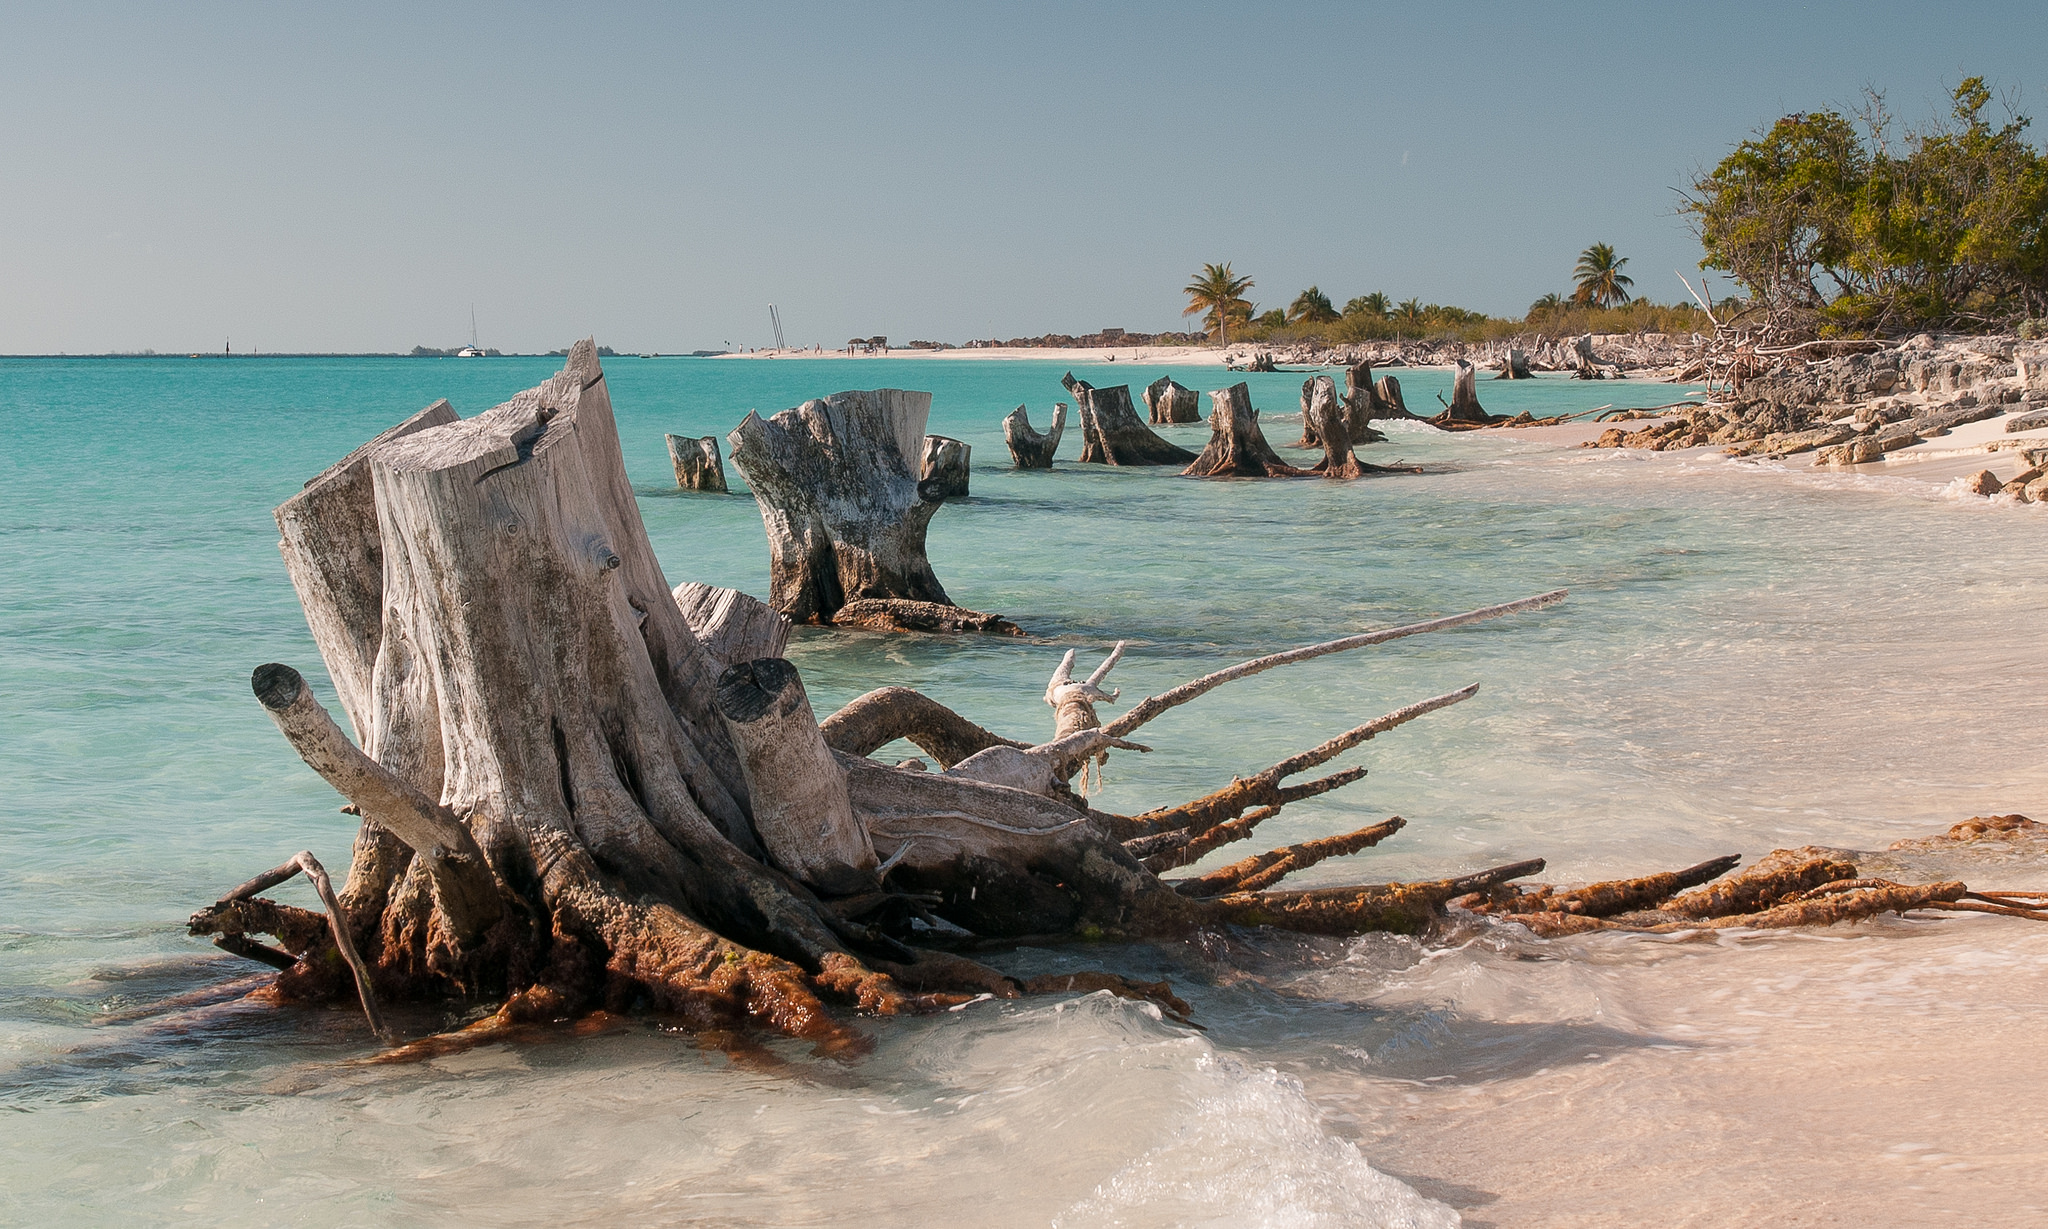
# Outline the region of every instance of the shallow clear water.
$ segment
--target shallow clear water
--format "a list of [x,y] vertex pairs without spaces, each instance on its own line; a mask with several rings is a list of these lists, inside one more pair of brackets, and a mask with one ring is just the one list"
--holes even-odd
[[[1969,1209],[1982,1223],[2028,1223],[2041,1145],[1981,1114],[2048,1055],[2034,1012],[2048,990],[2048,933],[1998,918],[1891,922],[1808,937],[1543,942],[1481,933],[1432,944],[1241,939],[1223,950],[1097,949],[1011,956],[1019,967],[1106,967],[1172,979],[1209,1030],[1198,1034],[1102,998],[979,1005],[951,1017],[873,1025],[875,1052],[843,1065],[776,1044],[733,1058],[643,1023],[575,1043],[475,1053],[405,1072],[346,1065],[366,1051],[356,1020],[246,1012],[118,1022],[118,1013],[250,972],[181,932],[186,913],[300,847],[343,866],[352,828],[246,695],[248,668],[281,659],[325,683],[276,552],[269,509],[348,448],[440,395],[470,415],[553,373],[551,360],[152,360],[0,360],[0,858],[0,1220],[260,1224],[645,1221],[824,1225],[867,1215],[906,1224],[1444,1224],[1455,1206],[1474,1224],[1715,1223],[1799,1207],[1811,1223],[1857,1223],[1859,1208]],[[1710,457],[1571,450],[1513,433],[1453,437],[1402,427],[1365,456],[1430,472],[1357,482],[1189,482],[1166,470],[1007,471],[999,419],[1022,401],[1042,427],[1064,365],[1041,362],[608,360],[630,474],[668,577],[766,590],[766,543],[751,499],[675,493],[660,435],[706,434],[845,386],[931,389],[934,429],[974,445],[973,497],[942,509],[929,534],[933,565],[957,602],[1011,616],[1029,640],[800,632],[791,651],[821,709],[888,681],[919,687],[994,728],[1049,730],[1043,681],[1063,649],[1131,645],[1113,680],[1132,699],[1248,655],[1568,585],[1573,599],[1554,610],[1257,676],[1153,723],[1154,754],[1113,759],[1101,805],[1126,811],[1194,795],[1405,702],[1480,681],[1480,696],[1362,747],[1364,783],[1290,809],[1260,831],[1270,845],[1405,815],[1398,839],[1303,875],[1305,883],[1428,877],[1536,855],[1571,882],[1810,842],[1870,849],[1980,813],[2038,810],[2047,780],[2042,510],[1959,500],[1899,480],[1776,472]],[[1489,410],[1539,412],[1669,400],[1665,385],[1481,384]],[[1276,445],[1293,439],[1300,374],[1246,377]],[[2002,887],[2048,886],[2040,860],[1986,855],[1936,870]],[[1091,382],[1223,384],[1221,371],[1113,366],[1084,370]],[[1410,405],[1432,404],[1444,373],[1401,371]]]

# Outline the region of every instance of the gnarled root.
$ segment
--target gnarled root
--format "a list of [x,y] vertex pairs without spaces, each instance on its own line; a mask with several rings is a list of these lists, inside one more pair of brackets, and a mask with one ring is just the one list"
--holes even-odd
[[942,768],[949,768],[977,753],[999,745],[1025,750],[1030,744],[1000,736],[972,722],[946,706],[908,687],[890,686],[864,693],[818,724],[827,745],[842,753],[865,757],[895,739],[906,739],[935,758]]
[[1315,934],[1346,935],[1376,931],[1420,935],[1440,916],[1444,905],[1455,898],[1543,870],[1544,862],[1538,858],[1447,880],[1305,890],[1232,893],[1206,903],[1216,921],[1247,926],[1264,926]]
[[1287,875],[1333,857],[1347,855],[1375,845],[1405,826],[1405,821],[1397,816],[1350,833],[1313,840],[1257,854],[1196,878],[1174,882],[1173,886],[1184,895],[1201,898],[1262,890],[1278,882]]
[[[350,970],[366,1018],[373,1033],[382,1041],[390,1038],[379,1012],[369,969],[356,949],[346,908],[338,900],[325,869],[310,851],[302,851],[288,862],[232,890],[214,905],[188,919],[188,932],[195,935],[217,935],[216,946],[289,970],[309,963],[308,958],[324,950],[333,951]],[[303,871],[328,910],[327,918],[260,898],[256,894],[282,883]],[[250,931],[272,935],[285,945],[293,958],[290,964],[280,964],[281,952],[245,938]],[[331,946],[321,943],[323,929],[331,940]]]
[[1740,855],[1726,855],[1685,869],[1631,879],[1600,882],[1579,888],[1561,890],[1549,884],[1523,889],[1507,884],[1486,893],[1453,903],[1476,912],[1502,914],[1559,913],[1598,918],[1654,907],[1682,890],[1709,882],[1737,866]]

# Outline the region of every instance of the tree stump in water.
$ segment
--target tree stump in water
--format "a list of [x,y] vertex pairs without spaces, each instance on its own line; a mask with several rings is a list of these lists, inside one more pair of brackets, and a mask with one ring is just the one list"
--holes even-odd
[[1365,471],[1353,453],[1349,432],[1347,408],[1338,402],[1333,378],[1325,375],[1315,377],[1304,386],[1304,437],[1313,436],[1326,455],[1311,469],[1327,478],[1348,479],[1362,476]]
[[1258,412],[1252,408],[1248,385],[1242,382],[1227,389],[1211,391],[1211,438],[1204,450],[1182,473],[1188,477],[1298,477],[1310,473],[1287,464],[1280,458],[1264,437],[1258,422]]
[[1618,365],[1599,358],[1593,349],[1591,333],[1577,336],[1573,344],[1574,352],[1577,358],[1577,365],[1572,378],[1584,380],[1598,380],[1607,378],[1606,374],[1600,369],[1604,366],[1615,366],[1619,372]]
[[963,497],[969,495],[969,482],[971,447],[964,442],[950,437],[926,435],[919,467],[920,489],[936,499]]
[[1062,383],[1076,399],[1083,439],[1080,461],[1125,466],[1184,465],[1195,460],[1195,455],[1158,437],[1137,417],[1127,384],[1099,390],[1068,373],[1062,377]]
[[1199,396],[1195,390],[1180,385],[1170,377],[1162,377],[1145,388],[1143,395],[1152,424],[1186,424],[1200,421]]
[[1031,428],[1025,406],[1021,405],[1004,418],[1003,427],[1006,443],[1017,469],[1051,469],[1065,425],[1067,408],[1065,403],[1057,403],[1054,409],[1050,429],[1042,435]]
[[1353,445],[1382,442],[1387,438],[1369,425],[1374,418],[1397,416],[1379,398],[1374,386],[1369,362],[1361,362],[1346,369],[1346,387],[1343,397],[1347,430]]
[[733,461],[747,478],[761,509],[771,551],[771,605],[797,623],[830,623],[841,606],[856,598],[898,598],[952,605],[926,558],[926,530],[940,503],[917,481],[931,394],[884,389],[835,394],[765,418],[751,412],[730,435]]
[[1526,352],[1519,348],[1510,348],[1502,359],[1495,379],[1520,380],[1534,378]]
[[1424,417],[1410,411],[1406,406],[1398,378],[1390,374],[1380,378],[1375,385],[1376,396],[1379,409],[1375,417],[1419,419]]
[[679,489],[725,493],[728,489],[716,436],[684,437],[668,434],[665,439]]
[[[1476,685],[1398,710],[1183,805],[1127,817],[1091,811],[1065,791],[1065,779],[1142,724],[1226,682],[1281,665],[1550,605],[1562,592],[1246,661],[1145,700],[1106,724],[1092,710],[1116,695],[1090,686],[1055,688],[1061,735],[1035,746],[1006,741],[914,693],[888,688],[818,723],[794,668],[766,651],[788,628],[730,590],[670,589],[648,541],[625,469],[594,343],[574,346],[560,375],[469,421],[413,420],[331,471],[319,494],[279,513],[325,509],[319,533],[300,529],[285,551],[332,675],[358,691],[362,747],[349,742],[290,666],[259,666],[251,688],[293,747],[362,817],[348,892],[326,900],[332,922],[254,896],[307,858],[253,881],[192,918],[190,931],[287,969],[263,992],[272,1001],[363,997],[503,1002],[496,1013],[451,1035],[425,1038],[386,1057],[424,1058],[593,1010],[655,1009],[699,1029],[755,1024],[842,1051],[859,1040],[827,1001],[878,1014],[956,1005],[975,995],[1108,988],[1187,1013],[1168,991],[1100,973],[1022,980],[925,946],[939,921],[989,939],[1187,935],[1223,924],[1269,925],[1318,933],[1426,929],[1448,901],[1542,869],[1538,861],[1424,883],[1265,892],[1277,875],[1391,836],[1398,822],[1289,848],[1183,893],[1147,866],[1240,838],[1282,806],[1359,780],[1363,767],[1287,783],[1384,731],[1473,695]],[[923,423],[886,412],[887,394],[851,394],[780,416],[782,432],[817,429],[816,447],[800,449],[752,415],[734,456],[777,461],[770,478],[835,464],[829,453],[864,439],[902,484]],[[955,760],[946,773],[907,772],[862,757],[895,736],[942,748]],[[1243,387],[1222,394],[1256,428]],[[276,934],[289,952],[249,942],[248,931]]]
[[1493,419],[1481,407],[1476,394],[1476,370],[1470,362],[1458,359],[1452,397],[1445,410],[1430,421],[1440,427],[1455,425],[1481,426],[1489,424]]

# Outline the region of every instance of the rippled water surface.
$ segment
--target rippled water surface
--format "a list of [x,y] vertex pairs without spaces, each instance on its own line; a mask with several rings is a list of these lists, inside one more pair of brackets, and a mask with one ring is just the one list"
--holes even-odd
[[[549,360],[0,360],[0,792],[0,1221],[267,1225],[503,1223],[1290,1225],[1877,1223],[1965,1214],[1984,1224],[2039,1224],[2046,1148],[2010,1111],[2047,1060],[2048,930],[1988,917],[1895,920],[1816,934],[1539,941],[1513,930],[1343,942],[1235,935],[1200,946],[1012,953],[1015,968],[1109,967],[1175,982],[1205,1032],[1102,997],[1000,1004],[873,1026],[873,1053],[843,1064],[773,1041],[722,1051],[640,1020],[588,1038],[475,1052],[409,1070],[358,1066],[366,1037],[353,1017],[208,1007],[254,969],[182,934],[185,914],[300,847],[345,866],[352,829],[247,696],[248,668],[282,659],[326,684],[275,550],[270,508],[352,446],[441,395],[468,416],[553,372]],[[1197,794],[1395,706],[1479,681],[1479,696],[1364,746],[1365,782],[1290,809],[1259,833],[1271,845],[1403,815],[1410,827],[1380,848],[1313,868],[1307,884],[1428,877],[1539,855],[1562,881],[1628,874],[1806,842],[1872,850],[1979,813],[2040,810],[2048,774],[2043,510],[1955,500],[1903,481],[1774,471],[1707,457],[1572,450],[1511,432],[1454,437],[1399,426],[1367,459],[1422,464],[1426,474],[1357,481],[1196,482],[1163,470],[1008,471],[998,421],[1022,401],[1042,427],[1064,367],[1048,362],[608,360],[628,466],[667,575],[766,591],[766,543],[751,499],[675,493],[660,436],[704,434],[845,386],[931,389],[934,429],[974,445],[973,496],[942,509],[929,534],[933,565],[957,602],[1014,618],[1027,640],[800,632],[790,650],[821,709],[885,682],[916,686],[998,730],[1049,731],[1043,682],[1062,650],[1130,646],[1113,679],[1131,699],[1251,654],[1567,585],[1572,600],[1550,611],[1264,674],[1148,726],[1153,755],[1114,758],[1100,805],[1131,811]],[[1481,384],[1488,409],[1544,412],[1669,400],[1664,385]],[[2042,859],[2000,848],[1901,867],[2003,888],[2048,887]],[[1248,376],[1276,445],[1295,437],[1299,374]],[[1410,405],[1433,404],[1443,373],[1401,372]],[[1118,364],[1081,372],[1097,385],[1161,374]],[[1191,387],[1218,387],[1220,371],[1173,369]]]

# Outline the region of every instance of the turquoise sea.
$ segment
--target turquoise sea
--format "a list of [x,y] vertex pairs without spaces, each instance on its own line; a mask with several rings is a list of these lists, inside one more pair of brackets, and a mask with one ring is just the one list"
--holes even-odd
[[[848,1224],[1443,1224],[1732,1223],[1722,1213],[1808,1207],[1815,1223],[1858,1223],[1857,1209],[1972,1210],[1981,1224],[2031,1223],[2040,1146],[1954,1107],[2048,1056],[2037,1013],[2048,987],[2048,928],[1989,918],[1891,921],[1814,936],[1541,942],[1502,933],[1334,943],[1243,937],[1202,949],[1016,953],[1019,966],[1103,966],[1172,979],[1207,1031],[1193,1032],[1106,998],[981,1005],[942,1019],[874,1023],[875,1053],[848,1066],[790,1052],[782,1070],[742,1068],[651,1027],[530,1050],[489,1049],[407,1070],[352,1066],[368,1039],[345,1013],[132,1014],[256,969],[183,934],[185,915],[303,847],[342,873],[353,827],[248,696],[253,664],[291,662],[332,699],[276,550],[270,508],[370,435],[443,396],[467,417],[553,374],[557,359],[0,359],[0,1001],[0,1222],[90,1224]],[[1410,827],[1379,849],[1314,868],[1306,883],[1424,878],[1540,855],[1560,881],[1582,881],[1809,843],[1873,850],[1980,813],[2041,812],[2048,785],[2048,656],[2042,639],[2048,511],[1962,499],[1914,483],[1682,455],[1577,450],[1515,431],[1449,436],[1404,423],[1361,456],[1428,472],[1354,482],[1181,480],[1173,471],[1079,466],[1074,432],[1050,474],[1009,470],[999,420],[1021,402],[1043,429],[1067,364],[1055,361],[606,359],[628,469],[666,575],[766,593],[766,539],[748,495],[676,492],[661,435],[704,435],[845,387],[929,389],[933,430],[973,445],[972,495],[940,510],[928,537],[934,568],[956,601],[1018,622],[1027,639],[799,631],[790,650],[820,711],[885,682],[918,687],[986,725],[1021,735],[1050,731],[1043,684],[1063,650],[1130,645],[1112,680],[1132,700],[1245,656],[1568,586],[1572,599],[1548,611],[1263,674],[1147,727],[1154,754],[1113,758],[1099,806],[1130,811],[1198,794],[1396,706],[1478,681],[1479,697],[1364,746],[1365,782],[1290,810],[1260,831],[1269,846],[1402,814]],[[1170,374],[1198,390],[1246,379],[1275,445],[1293,441],[1301,376],[1116,364],[1075,369],[1097,386]],[[1672,386],[1547,380],[1479,385],[1495,413],[1659,404]],[[2048,861],[2009,852],[1955,873],[1995,887],[2048,887]],[[1410,406],[1433,405],[1447,372],[1398,370]],[[1947,1079],[1930,1090],[1914,1080],[1940,1046]],[[1165,430],[1195,450],[1199,425]]]

